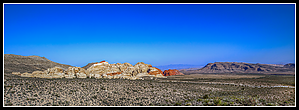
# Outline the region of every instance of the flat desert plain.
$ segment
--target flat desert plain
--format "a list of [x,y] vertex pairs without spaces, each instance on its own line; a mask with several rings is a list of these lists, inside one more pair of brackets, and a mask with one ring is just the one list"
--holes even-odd
[[4,73],[4,106],[295,106],[295,75],[282,75],[248,74],[195,74],[179,76],[169,76],[166,78],[152,78],[146,77],[142,80],[114,79],[97,79],[93,78],[79,79],[54,79],[30,78],[17,76],[10,73]]

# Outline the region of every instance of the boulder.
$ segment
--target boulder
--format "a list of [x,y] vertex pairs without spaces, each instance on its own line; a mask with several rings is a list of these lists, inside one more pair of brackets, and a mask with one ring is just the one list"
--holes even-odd
[[44,71],[43,75],[39,76],[41,77],[46,78],[64,78],[65,76],[64,70],[60,67],[55,67],[51,68],[48,68],[48,69]]
[[95,74],[95,75],[91,77],[97,78],[101,78],[103,77],[99,74]]
[[87,78],[87,76],[90,76],[89,72],[84,69],[85,68],[75,67],[69,67],[66,73],[65,77],[70,78],[76,78],[74,77],[81,78]]
[[12,74],[17,75],[21,75],[21,73],[19,72],[12,72]]
[[32,71],[32,76],[35,77],[40,77],[46,74],[42,71],[34,71],[33,73]]
[[21,73],[21,77],[32,77],[32,74],[26,72],[22,74]]
[[79,78],[87,78],[87,75],[84,73],[76,73],[76,77]]

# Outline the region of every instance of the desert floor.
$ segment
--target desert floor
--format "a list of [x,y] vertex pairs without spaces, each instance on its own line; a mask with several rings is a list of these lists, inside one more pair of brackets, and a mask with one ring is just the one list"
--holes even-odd
[[54,79],[28,78],[17,76],[10,73],[4,73],[4,106],[274,106],[295,106],[295,75],[247,75],[236,74],[232,75],[224,74],[195,74],[180,76],[170,76],[166,78],[161,78],[155,79],[146,78],[142,80],[110,79],[76,79]]

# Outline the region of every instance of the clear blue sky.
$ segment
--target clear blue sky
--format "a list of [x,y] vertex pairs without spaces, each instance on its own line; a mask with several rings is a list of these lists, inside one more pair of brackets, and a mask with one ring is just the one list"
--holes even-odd
[[174,64],[184,64],[203,65],[218,61],[230,61],[260,63],[284,63],[295,62],[295,4],[189,4],[107,4],[20,4],[4,4],[4,54],[31,55],[43,56],[55,62],[77,66],[85,66],[87,63],[105,60],[111,63],[122,63],[127,62],[133,65],[140,61],[156,66]]

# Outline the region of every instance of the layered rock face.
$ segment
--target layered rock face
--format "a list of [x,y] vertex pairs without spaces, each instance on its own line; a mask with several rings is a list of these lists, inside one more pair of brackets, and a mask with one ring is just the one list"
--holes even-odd
[[164,76],[168,76],[177,75],[184,75],[184,74],[180,72],[176,69],[168,69],[170,70],[165,70],[163,73]]
[[135,79],[143,79],[141,78],[145,76],[158,77],[164,77],[163,73],[160,69],[153,67],[149,64],[144,64],[143,62],[139,62],[133,66],[129,63],[125,63],[121,64],[121,63],[114,64],[110,64],[105,61],[103,61],[98,63],[93,63],[86,71],[84,68],[76,67],[69,67],[66,71],[62,68],[58,67],[50,68],[44,71],[35,71],[31,74],[29,73],[25,73],[21,74],[18,72],[14,72],[11,74],[20,75],[23,77],[29,77],[50,78],[107,78],[111,79],[112,78]]

